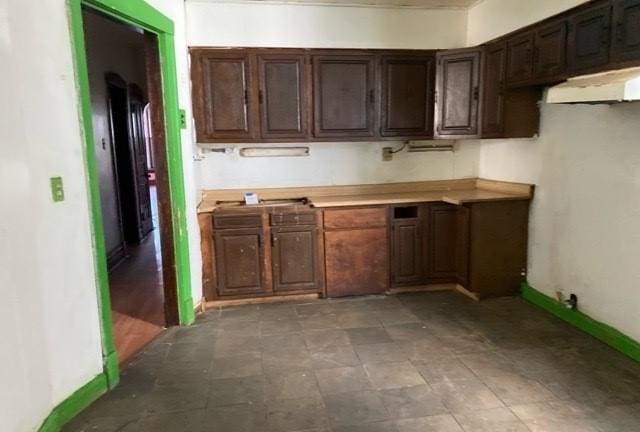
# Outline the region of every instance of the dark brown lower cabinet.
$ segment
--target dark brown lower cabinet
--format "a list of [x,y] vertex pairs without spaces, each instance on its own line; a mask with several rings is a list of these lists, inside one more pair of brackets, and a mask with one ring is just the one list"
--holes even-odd
[[423,231],[423,221],[422,214],[423,206],[400,206],[391,208],[391,279],[391,285],[395,287],[400,286],[422,284],[424,281],[424,257],[423,248],[424,244]]
[[276,292],[314,289],[318,288],[317,249],[317,228],[313,226],[272,227],[271,237],[272,241],[272,252],[273,286]]
[[262,228],[245,228],[243,229],[232,229],[220,230],[215,233],[215,243],[217,270],[218,279],[217,284],[219,295],[226,295],[260,294],[264,292],[263,275],[263,254],[262,250],[263,234]]
[[428,230],[427,265],[427,280],[430,282],[452,282],[456,280],[457,276],[457,260],[456,255],[457,233],[457,212],[458,206],[442,203],[437,203],[428,205],[427,222]]

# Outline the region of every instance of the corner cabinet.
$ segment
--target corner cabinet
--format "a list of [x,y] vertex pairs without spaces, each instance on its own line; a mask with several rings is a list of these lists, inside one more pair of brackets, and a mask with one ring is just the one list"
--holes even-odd
[[479,136],[480,81],[480,71],[481,51],[477,49],[467,49],[463,50],[448,50],[437,54],[435,121],[435,137],[440,138],[471,138]]
[[375,133],[376,115],[375,57],[371,55],[325,55],[312,57],[314,82],[314,137],[319,138],[366,137],[373,137]]

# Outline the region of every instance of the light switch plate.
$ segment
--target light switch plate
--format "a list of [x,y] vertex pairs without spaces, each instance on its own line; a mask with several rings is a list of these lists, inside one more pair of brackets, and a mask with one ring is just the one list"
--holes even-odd
[[64,191],[62,177],[51,177],[50,182],[52,198],[54,202],[60,202],[64,201]]
[[180,128],[182,129],[186,129],[187,127],[186,115],[186,111],[184,109],[180,109],[179,111],[180,123]]

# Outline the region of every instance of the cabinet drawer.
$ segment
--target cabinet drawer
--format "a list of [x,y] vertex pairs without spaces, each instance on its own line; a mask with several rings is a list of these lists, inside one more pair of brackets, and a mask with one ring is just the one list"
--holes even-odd
[[227,228],[257,227],[262,227],[262,216],[258,214],[244,215],[239,215],[214,215],[213,219],[214,221],[214,227],[218,229]]
[[277,214],[270,214],[270,224],[273,226],[279,226],[302,225],[316,225],[316,217],[315,213],[312,212],[308,213],[299,213]]
[[325,229],[365,228],[372,227],[385,227],[387,224],[387,212],[385,207],[377,207],[373,208],[348,209],[328,210],[324,210],[324,221]]

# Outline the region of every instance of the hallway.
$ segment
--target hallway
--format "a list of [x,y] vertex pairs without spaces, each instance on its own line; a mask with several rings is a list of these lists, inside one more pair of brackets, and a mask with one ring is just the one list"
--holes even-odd
[[122,372],[121,385],[101,398],[66,427],[65,431],[86,431],[355,432],[515,432],[524,431],[635,432],[640,419],[640,365],[589,336],[516,297],[476,303],[450,291],[417,294],[246,306],[208,311],[192,327],[169,329],[130,362]]

